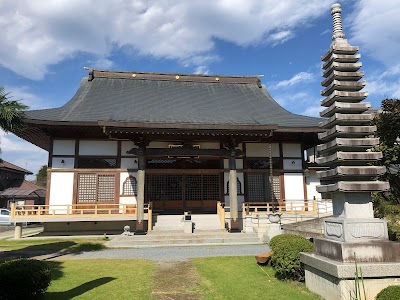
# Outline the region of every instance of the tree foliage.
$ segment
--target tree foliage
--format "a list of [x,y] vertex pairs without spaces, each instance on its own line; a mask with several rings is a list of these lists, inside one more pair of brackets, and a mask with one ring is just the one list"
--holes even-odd
[[45,187],[47,182],[47,165],[43,165],[36,175],[36,184]]
[[10,93],[5,92],[4,87],[0,86],[0,128],[7,132],[22,127],[24,123],[24,119],[23,110],[27,109],[28,107],[14,100],[10,100]]
[[376,217],[385,218],[388,223],[389,236],[391,240],[400,240],[400,153],[400,99],[384,99],[381,106],[382,112],[375,117],[374,123],[377,127],[377,135],[380,139],[380,145],[375,147],[374,151],[381,151],[384,157],[377,163],[386,167],[387,171],[380,179],[390,182],[390,190],[386,192],[376,193],[373,195],[375,214]]
[[376,151],[382,151],[383,157],[378,163],[386,167],[387,171],[381,178],[383,180],[389,181],[391,187],[390,194],[383,194],[387,201],[396,204],[400,204],[400,139],[399,141],[400,133],[400,99],[386,99],[382,101],[381,109],[382,107],[382,112],[376,116],[374,122],[377,127],[377,135],[380,139],[380,145],[375,148]]

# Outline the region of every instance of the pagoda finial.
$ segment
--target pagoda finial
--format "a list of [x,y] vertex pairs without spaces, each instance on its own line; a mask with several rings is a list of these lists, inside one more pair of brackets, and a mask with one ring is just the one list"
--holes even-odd
[[339,3],[333,4],[331,8],[331,13],[333,20],[333,34],[332,39],[334,43],[336,40],[337,39],[344,39],[345,34],[344,34],[342,26],[342,22],[341,13],[342,12],[341,5]]

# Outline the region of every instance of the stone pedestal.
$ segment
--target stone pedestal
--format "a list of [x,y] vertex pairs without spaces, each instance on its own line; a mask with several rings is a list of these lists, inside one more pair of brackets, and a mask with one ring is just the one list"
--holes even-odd
[[252,216],[250,215],[246,215],[244,220],[244,224],[243,228],[244,227],[243,231],[246,233],[254,233],[254,230],[252,222]]
[[[301,253],[301,260],[304,264],[305,270],[305,279],[307,288],[311,291],[321,296],[327,300],[354,299],[355,291],[355,273],[356,269],[354,261],[345,263],[330,259],[314,253]],[[390,285],[400,285],[400,262],[374,262],[372,263],[358,263],[357,266],[362,271],[365,290],[367,296],[367,300],[374,300],[376,295],[384,288]],[[363,287],[361,281],[359,286]]]
[[193,233],[193,222],[190,220],[186,220],[182,221],[184,222],[184,233]]
[[22,223],[17,223],[15,224],[14,239],[21,239],[22,235]]
[[275,236],[282,234],[282,232],[281,225],[277,223],[271,223],[268,228],[266,233],[263,236],[263,242],[268,242]]
[[324,229],[325,237],[332,240],[344,242],[356,242],[373,239],[388,240],[387,221],[375,218],[352,218],[332,217],[324,220]]

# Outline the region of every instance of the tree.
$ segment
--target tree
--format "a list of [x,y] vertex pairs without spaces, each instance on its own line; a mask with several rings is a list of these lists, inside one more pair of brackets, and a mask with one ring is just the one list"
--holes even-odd
[[12,130],[17,129],[22,127],[24,123],[24,119],[23,110],[27,109],[28,107],[14,100],[10,100],[10,93],[6,93],[4,87],[0,86],[0,128],[7,132]]
[[47,182],[47,165],[43,165],[36,175],[36,184],[45,187]]
[[377,127],[377,135],[380,139],[380,145],[374,148],[374,151],[381,151],[384,157],[377,163],[386,167],[387,171],[380,179],[390,182],[390,191],[374,194],[374,202],[375,214],[377,217],[384,218],[388,221],[389,234],[391,239],[396,240],[400,240],[400,154],[400,99],[384,99],[381,105],[382,112],[375,117],[374,123]]
[[[22,104],[17,101],[9,99],[9,93],[6,93],[4,87],[0,86],[0,128],[6,132],[10,131],[14,129],[22,128],[24,121],[23,110],[29,108]],[[0,162],[2,161],[0,157]]]

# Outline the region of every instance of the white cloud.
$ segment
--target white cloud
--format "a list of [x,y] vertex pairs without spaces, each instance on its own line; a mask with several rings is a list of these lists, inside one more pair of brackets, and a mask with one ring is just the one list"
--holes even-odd
[[303,82],[309,82],[313,80],[314,78],[314,74],[307,72],[302,72],[295,74],[293,77],[287,80],[284,80],[270,86],[272,87],[269,88],[273,89],[284,88],[293,86]]
[[194,73],[195,74],[209,74],[210,72],[210,71],[207,66],[199,66],[195,68]]
[[36,109],[47,108],[49,107],[49,103],[30,92],[28,87],[20,86],[21,87],[6,86],[4,90],[9,91],[9,99],[18,101],[23,104],[28,106],[30,110],[31,109]]
[[285,31],[281,31],[274,33],[273,33],[268,36],[267,40],[271,42],[273,46],[284,43],[295,36],[293,32],[289,30],[283,30]]
[[[185,64],[189,63],[195,67],[206,64],[195,62],[217,56],[213,53],[215,39],[219,39],[242,46],[246,46],[263,42],[273,45],[281,43],[293,37],[296,29],[316,18],[327,13],[330,4],[335,1],[305,0],[282,0],[278,2],[274,0],[195,0],[191,1],[181,0],[130,0],[99,1],[93,0],[44,0],[38,1],[17,0],[0,2],[0,26],[2,30],[2,45],[0,49],[0,65],[28,78],[40,80],[48,71],[49,66],[56,64],[79,53],[88,53],[101,57],[107,57],[114,49],[122,47],[135,55],[148,55],[158,58],[166,58],[180,61]],[[102,61],[107,64],[111,61]]]
[[315,117],[320,117],[319,113],[324,109],[319,105],[315,105],[317,106],[311,106],[305,109],[301,114],[304,115]]
[[[398,63],[398,54],[400,51],[400,22],[400,6],[398,1],[388,0],[360,0],[355,2],[354,11],[346,20],[350,21],[349,36],[350,38],[349,43],[356,45],[361,46],[362,52],[369,54],[373,58],[382,62],[389,66]],[[344,29],[346,34],[346,27]]]
[[400,77],[399,79],[400,71],[400,64],[392,67],[383,72],[372,74],[366,78],[367,83],[366,85],[366,89],[371,97],[379,98],[379,100],[383,100],[383,98],[400,98]]
[[113,61],[106,58],[100,58],[94,61],[88,61],[90,69],[91,68],[102,69],[107,70],[112,69],[114,65],[114,63]]
[[[1,150],[0,157],[5,160],[16,165],[26,169],[36,174],[41,167],[42,166],[47,164],[48,153],[36,146],[19,138],[11,133],[5,135],[4,131],[0,130],[0,144]],[[26,177],[30,180],[36,179],[34,175]]]

